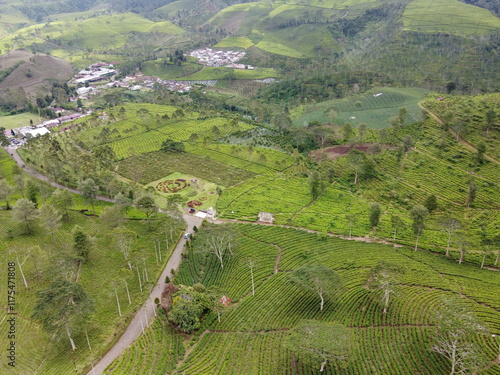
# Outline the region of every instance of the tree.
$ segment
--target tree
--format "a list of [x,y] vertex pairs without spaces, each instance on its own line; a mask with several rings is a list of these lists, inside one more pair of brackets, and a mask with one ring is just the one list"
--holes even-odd
[[448,234],[446,253],[447,254],[444,255],[449,256],[450,245],[453,234],[461,227],[461,224],[459,220],[455,218],[451,217],[448,216],[441,220],[439,224],[442,229]]
[[320,177],[319,173],[316,171],[312,171],[309,176],[309,188],[312,199],[312,200],[316,200],[320,195],[323,189],[323,184]]
[[353,130],[352,125],[348,122],[342,126],[342,131],[344,138],[346,141],[350,139],[353,134]]
[[332,270],[320,264],[314,265],[306,265],[294,271],[290,276],[290,281],[294,284],[303,289],[312,291],[318,295],[320,299],[320,310],[323,311],[324,305],[325,297],[331,297],[338,293],[342,288],[342,283],[340,277]]
[[72,194],[68,191],[64,189],[57,189],[52,193],[51,198],[51,202],[54,207],[59,211],[63,213],[63,216],[68,216],[68,210],[72,207],[74,203]]
[[38,212],[36,208],[34,203],[29,200],[25,198],[17,200],[13,208],[12,212],[12,216],[14,220],[25,224],[26,233],[29,234],[32,232],[32,228],[31,224],[38,218]]
[[55,207],[50,204],[46,203],[39,209],[41,223],[46,229],[50,231],[53,241],[55,241],[55,231],[60,228],[61,224],[62,214],[61,216]]
[[149,220],[150,216],[157,212],[158,212],[158,208],[153,197],[148,195],[144,195],[136,200],[135,205],[137,209],[145,213],[148,224],[150,228],[150,222]]
[[130,271],[132,268],[129,258],[130,256],[130,250],[133,242],[137,235],[136,233],[130,230],[120,227],[113,229],[114,242],[116,246],[123,255],[129,266]]
[[349,165],[353,169],[355,174],[354,179],[354,184],[357,184],[359,171],[360,172],[362,170],[364,161],[365,161],[365,156],[362,152],[355,149],[352,149],[347,156],[347,160]]
[[425,221],[428,215],[428,211],[426,207],[419,205],[415,205],[410,212],[413,221],[412,224],[413,231],[416,236],[415,252],[418,248],[418,243],[419,237],[422,233],[425,227]]
[[433,194],[430,194],[426,199],[423,205],[423,206],[427,208],[428,212],[431,213],[437,209],[438,207],[437,197]]
[[373,290],[382,291],[382,296],[381,300],[384,306],[383,313],[386,314],[389,305],[390,297],[394,292],[393,288],[397,283],[397,275],[403,273],[403,269],[399,265],[388,263],[384,261],[379,261],[376,267],[374,267],[369,275],[367,282],[368,288]]
[[365,123],[361,123],[358,127],[357,132],[358,130],[358,138],[360,143],[363,143],[366,133],[367,129],[367,125]]
[[190,333],[200,328],[200,318],[203,313],[209,306],[210,302],[206,295],[204,288],[185,286],[181,284],[179,291],[173,295],[173,302],[168,313],[168,319],[179,326],[182,331],[186,333]]
[[350,352],[352,343],[351,332],[348,328],[337,322],[322,322],[314,320],[301,320],[291,331],[286,341],[287,348],[296,354],[310,358],[320,366],[320,372],[323,372],[328,362],[334,362],[342,367],[346,366]]
[[37,208],[37,204],[38,204],[37,200],[37,196],[39,192],[39,188],[37,183],[31,179],[27,179],[26,182],[25,186],[27,198],[35,204],[35,208]]
[[73,245],[73,249],[79,258],[79,262],[84,262],[88,261],[92,245],[91,241],[88,235],[84,232],[82,228],[76,225],[73,230],[73,239],[74,241]]
[[443,300],[437,315],[436,333],[432,350],[442,355],[450,361],[451,365],[450,375],[475,373],[482,363],[482,357],[478,348],[474,341],[474,335],[486,332],[486,327],[466,308],[457,301]]
[[9,201],[9,197],[13,192],[14,188],[4,179],[0,179],[0,199],[4,199],[6,203],[6,209],[9,210],[10,208]]
[[483,164],[485,160],[484,155],[485,154],[487,149],[485,144],[484,141],[480,141],[477,146],[476,160],[478,164]]
[[402,144],[403,150],[405,154],[409,152],[413,146],[413,141],[410,135],[403,137]]
[[382,211],[380,204],[376,203],[372,203],[370,206],[370,214],[369,218],[370,224],[372,228],[378,226],[380,219]]
[[171,139],[167,139],[161,143],[160,151],[165,152],[184,152],[185,148],[184,143],[175,141]]
[[396,241],[396,237],[399,230],[404,227],[404,222],[399,215],[392,215],[391,218],[391,224],[393,232],[393,241]]
[[493,109],[489,109],[485,114],[486,126],[486,133],[487,135],[490,129],[494,124],[497,116],[495,111]]
[[124,207],[120,205],[112,205],[114,206],[109,206],[102,210],[100,217],[101,221],[110,227],[113,228],[120,226],[126,218],[125,217]]
[[197,250],[203,253],[215,255],[219,261],[222,269],[224,265],[224,258],[228,255],[234,255],[232,250],[235,245],[235,240],[236,240],[234,232],[230,226],[224,225],[206,224],[197,232],[196,241]]
[[469,181],[468,190],[467,201],[466,203],[468,208],[473,203],[476,197],[477,193],[477,186],[475,183],[474,178],[471,178]]
[[347,214],[346,217],[349,223],[349,238],[351,238],[352,234],[352,228],[357,224],[358,220],[358,216],[355,214]]
[[37,292],[37,297],[32,318],[42,323],[44,330],[51,333],[61,334],[61,329],[65,331],[70,342],[73,351],[77,349],[72,338],[71,333],[79,330],[87,318],[94,310],[94,302],[92,298],[88,296],[82,286],[77,283],[72,283],[62,280],[57,280],[51,284],[48,288]]
[[87,178],[79,183],[78,188],[81,192],[86,201],[91,203],[93,213],[95,214],[95,211],[94,202],[97,196],[98,191],[98,187],[94,180],[90,178]]

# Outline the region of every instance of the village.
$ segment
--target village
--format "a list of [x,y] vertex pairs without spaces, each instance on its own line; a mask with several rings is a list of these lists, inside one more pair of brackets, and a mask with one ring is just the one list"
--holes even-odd
[[230,68],[239,69],[246,69],[253,70],[254,66],[242,64],[237,64],[237,61],[241,60],[245,56],[246,52],[230,51],[220,51],[214,50],[210,48],[203,48],[191,52],[189,55],[190,56],[198,58],[198,63],[202,64],[209,67],[220,67],[222,66]]

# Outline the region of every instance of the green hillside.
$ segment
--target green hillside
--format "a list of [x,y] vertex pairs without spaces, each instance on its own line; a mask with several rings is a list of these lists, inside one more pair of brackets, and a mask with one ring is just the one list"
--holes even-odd
[[[458,298],[495,332],[498,332],[498,301],[496,294],[500,293],[500,279],[497,273],[456,264],[429,254],[377,244],[366,244],[332,238],[291,229],[250,225],[239,225],[234,228],[237,232],[237,244],[233,257],[227,256],[223,270],[215,256],[204,256],[197,251],[198,245],[195,239],[193,248],[188,250],[175,282],[179,284],[190,285],[199,282],[209,287],[216,287],[235,302],[223,312],[219,324],[216,314],[212,313],[205,318],[200,332],[191,337],[184,337],[184,345],[189,348],[184,360],[177,360],[183,352],[176,343],[177,336],[170,331],[164,336],[154,335],[162,324],[162,318],[125,354],[116,360],[107,370],[106,374],[118,374],[125,368],[140,372],[147,368],[157,372],[164,366],[183,374],[223,373],[228,374],[313,374],[318,373],[318,365],[297,353],[292,353],[284,346],[291,329],[302,319],[315,319],[321,321],[337,321],[347,326],[352,332],[353,345],[346,368],[339,369],[331,361],[324,372],[329,374],[385,373],[389,374],[418,373],[430,375],[448,373],[449,365],[445,359],[430,350],[436,327],[435,313],[440,307],[441,299]],[[290,273],[305,265],[319,264],[334,270],[344,283],[344,290],[337,296],[327,300],[324,311],[319,311],[319,298],[311,292],[299,289],[289,281]],[[383,314],[378,292],[367,289],[366,281],[370,271],[381,260],[401,266],[405,271],[399,277],[387,314]],[[484,351],[488,364],[497,356],[497,348],[491,335],[478,335],[473,339]],[[136,359],[134,354],[144,345],[157,348],[165,359],[160,363],[150,353]],[[251,273],[248,259],[256,259],[252,273],[255,284],[255,296],[252,295]],[[498,367],[493,367],[478,374],[498,374]],[[162,349],[161,342],[166,342]]]
[[403,14],[403,23],[406,30],[434,33],[439,33],[439,32],[459,35],[463,34],[468,35],[481,35],[500,31],[500,19],[487,10],[460,2],[457,0],[414,0],[407,5]]
[[318,121],[326,123],[331,122],[331,117],[328,112],[333,108],[336,113],[334,122],[341,125],[348,122],[355,126],[364,123],[369,127],[378,129],[390,126],[390,119],[397,114],[401,107],[405,107],[408,112],[406,123],[408,124],[422,120],[421,110],[417,103],[429,92],[424,89],[413,88],[403,89],[386,87],[371,89],[365,93],[351,96],[345,99],[338,99],[299,107],[292,112],[292,119],[295,126],[303,126],[313,121]]

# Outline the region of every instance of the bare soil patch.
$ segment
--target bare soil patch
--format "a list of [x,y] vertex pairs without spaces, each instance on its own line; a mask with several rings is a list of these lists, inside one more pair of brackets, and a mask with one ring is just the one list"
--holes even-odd
[[[328,159],[335,159],[339,157],[347,155],[351,151],[351,146],[347,145],[340,145],[338,146],[328,147],[328,148],[317,150],[311,152],[311,156],[314,158],[319,158],[321,155],[326,154]],[[365,143],[359,144],[354,146],[354,149],[365,153],[369,152],[370,148],[375,144],[373,143]],[[382,150],[388,148],[395,149],[396,147],[389,145],[381,145]]]

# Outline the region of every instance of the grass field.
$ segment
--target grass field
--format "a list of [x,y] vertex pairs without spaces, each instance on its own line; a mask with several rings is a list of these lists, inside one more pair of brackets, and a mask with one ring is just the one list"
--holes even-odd
[[[175,281],[179,284],[190,285],[200,282],[207,286],[215,286],[235,302],[222,314],[220,324],[214,313],[205,318],[202,330],[192,337],[185,337],[184,345],[190,348],[186,358],[178,363],[176,371],[183,374],[223,373],[228,374],[316,374],[319,366],[308,359],[288,351],[284,345],[289,331],[302,319],[314,319],[322,321],[337,321],[351,328],[353,348],[347,366],[339,371],[343,374],[405,374],[416,373],[431,375],[448,373],[450,365],[444,358],[430,350],[435,332],[435,314],[443,298],[456,298],[475,313],[494,333],[500,332],[499,311],[500,276],[496,272],[460,265],[440,257],[406,248],[395,249],[386,245],[362,243],[322,237],[299,230],[251,225],[237,225],[238,239],[233,258],[225,258],[225,267],[221,269],[215,256],[205,256],[192,250],[187,253]],[[341,277],[345,289],[335,299],[327,300],[324,311],[319,311],[319,299],[313,294],[297,288],[288,281],[290,272],[302,266],[320,263],[332,269]],[[383,314],[379,294],[366,288],[366,279],[371,270],[380,260],[399,265],[405,270],[399,277],[387,314]],[[111,367],[136,368],[144,365],[132,354],[147,342],[156,347],[154,335],[163,320],[159,320],[127,354],[119,358]],[[489,333],[474,338],[489,363],[497,357],[497,344]],[[172,347],[171,331],[165,335],[167,349],[162,351],[166,363],[170,364],[178,358],[177,350]],[[254,259],[255,296],[253,297],[248,259]],[[480,370],[479,374],[499,374],[499,367],[494,365],[487,370]],[[328,365],[325,369],[326,375],[339,373],[334,366]]]
[[[363,94],[352,96],[346,99],[338,99],[306,106],[298,107],[292,114],[293,124],[297,126],[302,126],[312,121],[318,121],[326,123],[331,123],[331,118],[328,113],[331,108],[335,108],[338,114],[335,118],[335,123],[340,124],[348,122],[355,126],[365,123],[368,127],[378,129],[390,126],[390,118],[396,115],[401,107],[405,107],[408,112],[406,124],[412,123],[422,119],[421,109],[419,108],[418,103],[429,91],[421,88],[405,88],[401,89],[397,88],[384,87],[372,89]],[[383,94],[379,96],[373,96],[379,93]]]
[[204,67],[204,68],[193,74],[177,78],[180,80],[204,80],[227,79],[242,79],[246,80],[251,79],[256,79],[273,78],[278,76],[276,70],[271,68],[256,68],[252,70],[244,69],[236,69],[224,67]]
[[403,14],[403,22],[405,29],[409,30],[436,33],[440,32],[461,35],[481,35],[500,31],[500,19],[493,15],[490,11],[454,0],[414,0],[407,5]]
[[149,61],[144,63],[142,68],[142,72],[146,75],[159,77],[163,79],[175,79],[181,77],[188,76],[203,69],[203,65],[201,65],[191,61],[186,62],[182,62],[181,66],[174,64],[169,64],[165,65],[163,60],[158,60],[154,61]]
[[213,46],[216,48],[236,48],[247,49],[255,44],[249,39],[245,37],[239,37],[229,36],[231,37],[227,37],[220,42]]
[[6,129],[13,129],[18,128],[24,126],[29,126],[31,119],[35,125],[42,120],[36,115],[31,113],[23,113],[21,114],[6,116],[0,116],[0,127],[4,127]]

